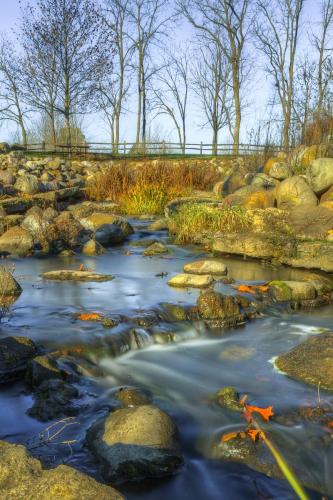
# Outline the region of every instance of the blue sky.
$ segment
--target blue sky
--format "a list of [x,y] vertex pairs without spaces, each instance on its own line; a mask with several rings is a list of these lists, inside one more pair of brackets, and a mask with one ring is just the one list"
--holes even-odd
[[[250,103],[244,115],[242,134],[242,142],[247,142],[250,130],[261,120],[267,116],[267,103],[271,88],[266,76],[262,71],[259,65],[252,77],[251,85],[247,91],[247,96]],[[211,132],[209,128],[202,128],[201,124],[202,120],[200,109],[193,101],[189,107],[193,111],[188,120],[188,142],[209,142],[211,138]],[[0,0],[0,32],[7,33],[16,26],[20,13],[19,0]],[[309,47],[305,40],[305,34],[310,28],[315,29],[315,25],[318,20],[320,0],[306,0],[304,15],[303,37],[299,49],[303,51],[310,51]],[[97,140],[108,140],[108,131],[102,119],[98,116],[89,116],[84,119],[84,127],[87,139],[91,141]],[[128,104],[129,112],[123,119],[123,124],[120,139],[129,142],[134,139],[135,127],[135,95]],[[171,122],[167,118],[159,117],[151,126],[152,131],[159,135],[161,139],[170,140],[176,139]],[[13,126],[3,125],[0,130],[0,140],[10,140],[13,134]],[[184,20],[184,25],[177,28],[173,36],[175,45],[185,33],[190,33],[190,29],[186,26]],[[229,141],[228,134],[221,132],[219,143]]]

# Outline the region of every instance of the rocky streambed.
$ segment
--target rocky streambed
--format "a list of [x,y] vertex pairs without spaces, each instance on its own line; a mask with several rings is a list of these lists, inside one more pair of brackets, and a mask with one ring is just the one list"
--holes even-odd
[[312,499],[333,493],[333,484],[330,472],[333,456],[332,436],[333,406],[333,340],[330,332],[333,307],[331,301],[332,283],[328,275],[261,262],[227,257],[213,258],[201,248],[174,246],[161,225],[142,220],[129,220],[134,231],[127,231],[125,243],[114,244],[100,255],[68,254],[58,257],[9,258],[4,263],[20,285],[22,292],[10,278],[1,281],[4,305],[0,341],[0,448],[0,485],[4,498],[125,498],[133,499],[272,498],[296,498],[262,441],[243,436],[247,423],[244,417],[244,396],[251,405],[263,408],[272,406],[274,415],[261,427],[278,448]]

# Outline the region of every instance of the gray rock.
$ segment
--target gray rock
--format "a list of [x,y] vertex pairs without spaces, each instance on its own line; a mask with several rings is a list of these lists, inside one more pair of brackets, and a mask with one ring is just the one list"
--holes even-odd
[[23,257],[28,255],[32,252],[34,245],[33,237],[28,231],[20,227],[15,226],[9,229],[0,237],[0,253],[9,254]]
[[320,158],[313,161],[307,170],[307,175],[308,181],[314,192],[319,195],[323,193],[330,188],[333,184],[333,158]]
[[204,319],[227,319],[240,314],[240,309],[236,299],[234,297],[216,292],[212,290],[208,290],[201,293],[198,298],[197,305],[200,316]]
[[168,248],[164,244],[157,242],[154,243],[146,248],[143,254],[145,256],[151,256],[168,253]]
[[14,187],[19,191],[26,194],[35,194],[39,192],[40,190],[40,183],[37,177],[33,175],[24,175],[19,177],[16,182]]
[[184,288],[207,288],[213,284],[213,278],[209,275],[182,274],[178,274],[170,279],[168,282],[169,287],[170,286]]
[[174,473],[182,463],[182,457],[179,451],[175,437],[176,433],[176,427],[168,415],[153,405],[144,405],[131,408],[120,409],[110,414],[103,420],[95,424],[88,433],[87,444],[101,462],[103,476],[108,480],[113,480],[119,482],[166,475]]
[[0,267],[0,298],[10,296],[19,296],[22,292],[22,288],[12,275],[5,267],[1,266]]
[[82,253],[85,255],[90,256],[94,256],[101,255],[105,253],[106,253],[106,249],[97,241],[93,239],[91,239],[85,243],[82,249]]
[[301,205],[306,205],[314,207],[318,205],[318,200],[316,196],[311,188],[303,178],[299,176],[294,176],[289,178],[282,181],[276,189],[276,194],[277,204],[278,208],[285,209],[290,209],[296,206]]
[[270,169],[269,173],[270,177],[271,177],[280,181],[284,180],[287,178],[292,176],[292,171],[290,166],[286,163],[280,162],[275,162]]
[[254,187],[268,189],[276,187],[279,183],[280,182],[276,179],[264,173],[260,173],[255,175],[251,183],[251,186],[256,186]]
[[190,263],[189,263],[184,266],[184,271],[185,273],[201,275],[201,274],[206,275],[223,275],[227,274],[227,268],[225,264],[220,261],[216,260],[202,260]]

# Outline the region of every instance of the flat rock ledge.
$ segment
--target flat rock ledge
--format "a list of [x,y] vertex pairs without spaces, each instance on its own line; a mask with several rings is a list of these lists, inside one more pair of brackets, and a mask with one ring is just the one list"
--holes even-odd
[[114,276],[105,274],[101,274],[87,271],[60,270],[59,270],[57,271],[53,271],[47,272],[42,275],[43,279],[50,280],[66,281],[97,282],[102,282],[114,280]]
[[206,275],[184,274],[178,274],[172,278],[168,281],[168,285],[170,286],[182,288],[208,288],[213,284],[214,280],[211,275]]
[[309,384],[318,386],[322,389],[333,391],[333,331],[320,334],[311,337],[288,352],[278,357],[275,363],[280,370],[292,378]]
[[1,457],[0,466],[0,485],[1,497],[5,499],[46,500],[71,499],[100,500],[124,500],[124,497],[112,487],[99,483],[92,478],[66,465],[62,465],[50,470],[43,470],[42,466],[39,460],[30,457],[25,447],[23,446],[0,441],[0,453]]

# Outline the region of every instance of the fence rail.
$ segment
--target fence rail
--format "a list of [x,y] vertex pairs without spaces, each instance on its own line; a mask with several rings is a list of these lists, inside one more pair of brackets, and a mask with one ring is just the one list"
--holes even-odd
[[[133,156],[170,156],[174,155],[178,156],[185,155],[230,156],[236,156],[233,144],[219,144],[214,148],[211,144],[207,144],[202,142],[197,144],[193,143],[187,143],[184,147],[178,143],[166,142],[140,143],[125,142],[114,145],[110,143],[94,142],[96,143],[86,143],[81,145],[49,144],[45,143],[33,144],[28,144],[24,149],[29,152],[51,154],[74,155],[87,155],[91,154],[100,155],[107,155],[112,157]],[[252,155],[254,154],[263,155],[275,153],[281,150],[279,146],[271,145],[245,144],[240,144],[238,150],[238,155]]]

